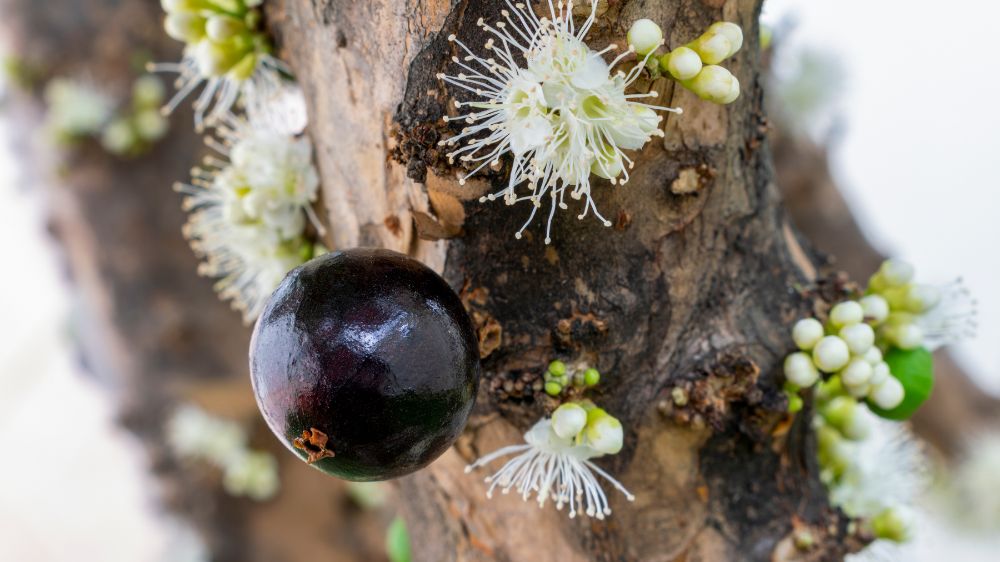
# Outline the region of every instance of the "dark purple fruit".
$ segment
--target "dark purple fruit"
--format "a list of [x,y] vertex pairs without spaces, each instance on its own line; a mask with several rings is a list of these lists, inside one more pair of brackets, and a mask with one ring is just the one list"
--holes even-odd
[[450,447],[462,431],[474,403],[479,378],[478,347],[471,322],[459,298],[445,281],[426,266],[401,254],[384,250],[359,249],[320,256],[290,272],[273,294],[256,325],[250,347],[251,378],[258,405],[269,427],[288,448],[318,469],[341,478],[358,481],[384,480],[408,474],[427,465]]

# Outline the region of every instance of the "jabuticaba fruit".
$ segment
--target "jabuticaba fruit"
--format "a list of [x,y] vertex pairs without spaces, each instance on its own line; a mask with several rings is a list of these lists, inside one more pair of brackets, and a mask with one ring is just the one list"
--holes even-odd
[[458,296],[442,278],[421,263],[389,250],[358,249],[322,255],[291,271],[271,297],[256,324],[250,346],[251,379],[258,405],[269,427],[290,450],[321,471],[347,480],[370,481],[399,477],[425,467],[453,444],[463,429],[474,403],[479,379],[478,346],[472,324]]

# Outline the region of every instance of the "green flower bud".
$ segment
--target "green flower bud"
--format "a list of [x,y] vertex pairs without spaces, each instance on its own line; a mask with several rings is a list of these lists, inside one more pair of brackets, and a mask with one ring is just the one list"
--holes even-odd
[[150,108],[139,112],[135,115],[134,120],[135,130],[139,137],[146,141],[154,141],[162,138],[168,128],[168,121],[158,109]]
[[588,413],[587,425],[585,430],[586,442],[592,448],[604,454],[617,454],[623,446],[623,428],[619,420],[615,418],[600,408],[593,408]]
[[732,44],[727,37],[721,34],[711,33],[706,33],[687,46],[695,51],[706,65],[716,65],[724,60],[733,52],[732,48]]
[[549,364],[548,369],[548,373],[556,377],[561,377],[566,375],[567,369],[566,364],[559,360],[554,360]]
[[716,22],[709,27],[707,31],[709,33],[725,36],[731,46],[731,50],[726,56],[727,58],[733,55],[741,49],[743,42],[743,33],[740,26],[731,22]]
[[547,381],[544,385],[544,389],[547,394],[551,396],[558,396],[561,392],[563,387],[558,382],[552,381]]
[[727,103],[736,98],[732,97],[734,86],[738,95],[738,81],[728,70],[719,66],[709,65],[703,67],[700,73],[691,80],[683,83],[686,87],[701,98],[716,103]]
[[600,374],[598,370],[594,368],[588,368],[584,373],[584,382],[585,386],[590,387],[596,386],[600,380]]
[[188,43],[196,43],[205,37],[205,28],[206,20],[198,15],[184,12],[169,13],[164,21],[164,28],[168,36],[176,40]]
[[896,510],[889,508],[882,511],[871,520],[871,526],[872,532],[877,538],[897,542],[903,542],[907,540],[908,536],[908,526],[904,520]]
[[133,84],[132,93],[133,98],[132,102],[135,107],[146,108],[158,108],[162,103],[165,96],[165,90],[161,81],[153,75],[144,75],[137,79]]

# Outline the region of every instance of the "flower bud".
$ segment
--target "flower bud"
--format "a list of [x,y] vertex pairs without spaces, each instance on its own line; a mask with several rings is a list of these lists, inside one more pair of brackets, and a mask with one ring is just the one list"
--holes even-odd
[[562,385],[557,382],[553,381],[547,381],[544,385],[544,390],[548,395],[552,396],[556,396],[560,394],[562,390]]
[[159,79],[151,75],[145,75],[136,80],[132,87],[133,104],[139,107],[149,108],[154,107],[159,107],[163,102],[165,91],[163,84]]
[[151,141],[161,138],[166,132],[168,127],[168,121],[158,109],[150,108],[137,113],[134,120],[136,133],[144,140]]
[[707,32],[725,36],[731,45],[731,51],[727,54],[727,58],[733,55],[741,49],[743,42],[743,33],[740,26],[731,22],[716,22],[709,27]]
[[921,328],[915,324],[911,323],[905,323],[894,327],[889,331],[890,337],[897,347],[905,350],[914,349],[921,346],[923,342],[923,332]]
[[862,307],[858,302],[852,301],[845,301],[834,306],[830,312],[830,322],[839,327],[856,324],[862,322],[864,318],[864,312]]
[[797,352],[789,355],[784,362],[784,373],[787,380],[796,385],[803,388],[812,386],[819,378],[819,373],[814,364],[812,359],[807,353],[801,352]]
[[728,70],[722,67],[713,65],[709,65],[703,67],[700,73],[691,80],[685,84],[691,91],[703,99],[717,103],[722,103],[731,96],[733,83],[736,79]]
[[199,71],[202,76],[211,77],[223,75],[232,65],[230,58],[230,53],[223,47],[211,41],[205,40],[199,42],[195,50],[195,59],[197,63]]
[[551,419],[554,432],[561,438],[566,439],[574,437],[581,432],[587,423],[587,413],[585,409],[576,403],[567,403],[562,405],[553,412]]
[[821,323],[817,320],[813,318],[806,318],[798,321],[793,327],[792,338],[797,346],[804,351],[812,349],[824,335],[824,329]]
[[874,517],[871,521],[872,534],[877,538],[897,542],[903,542],[907,540],[909,534],[908,529],[908,524],[894,508],[887,508]]
[[881,266],[878,273],[888,286],[900,286],[910,282],[914,275],[914,270],[913,266],[904,261],[896,259],[885,260]]
[[824,372],[832,373],[838,371],[848,364],[850,357],[850,351],[846,343],[840,338],[836,336],[826,336],[818,342],[813,350],[813,359],[817,367]]
[[876,324],[880,324],[886,320],[890,312],[889,305],[885,298],[879,295],[872,294],[861,298],[859,302],[864,312],[864,317]]
[[726,36],[721,34],[707,32],[687,46],[695,51],[706,65],[715,65],[724,60],[733,52],[732,48],[732,44]]
[[600,380],[600,374],[598,370],[594,368],[588,368],[584,373],[584,385],[588,387],[592,387],[597,385]]
[[567,372],[567,368],[564,362],[559,360],[555,360],[549,363],[548,372],[555,377],[559,377],[564,376]]
[[736,100],[739,96],[740,92],[740,84],[737,78],[733,76],[729,92],[727,95],[717,101],[717,103],[724,105],[731,103]]
[[872,346],[862,357],[873,366],[873,367],[883,362],[883,355],[880,349],[876,346]]
[[623,445],[623,428],[619,420],[599,408],[593,408],[588,413],[588,420],[585,432],[587,443],[593,449],[604,454],[615,454],[620,451]]
[[176,40],[188,43],[195,43],[204,37],[205,33],[205,19],[195,14],[183,12],[169,13],[164,20],[164,28],[168,36]]
[[889,365],[885,361],[880,361],[873,365],[872,377],[868,380],[872,387],[876,387],[881,385],[892,376]]
[[840,377],[845,386],[861,386],[867,384],[873,374],[873,367],[868,362],[861,358],[853,358],[844,369],[840,371]]
[[933,308],[939,304],[941,299],[941,293],[936,287],[928,285],[919,284],[910,287],[906,295],[905,304],[907,310],[916,313],[923,313]]
[[833,427],[840,431],[847,426],[851,419],[854,415],[857,408],[857,402],[852,398],[845,396],[839,396],[832,399],[822,407],[821,413],[826,421]]
[[905,391],[900,381],[891,376],[881,384],[872,388],[869,397],[878,407],[887,410],[892,410],[901,404],[905,396]]
[[875,339],[875,334],[873,329],[868,325],[864,323],[858,323],[843,327],[838,334],[845,342],[852,353],[856,355],[863,355],[869,351],[873,347]]
[[240,20],[230,17],[222,15],[215,15],[209,17],[205,25],[205,31],[208,37],[214,41],[219,42],[225,41],[237,35],[246,31],[246,29]]
[[843,427],[843,436],[854,441],[858,441],[866,439],[870,434],[872,429],[875,416],[867,408],[861,407],[856,407],[844,426]]
[[677,80],[689,80],[695,77],[702,70],[703,64],[697,53],[688,47],[679,47],[673,51],[663,55],[660,59],[661,70],[667,72]]
[[633,47],[635,51],[638,55],[645,55],[657,49],[663,42],[663,34],[662,30],[656,23],[649,19],[639,19],[633,23],[627,34],[627,38],[629,45]]

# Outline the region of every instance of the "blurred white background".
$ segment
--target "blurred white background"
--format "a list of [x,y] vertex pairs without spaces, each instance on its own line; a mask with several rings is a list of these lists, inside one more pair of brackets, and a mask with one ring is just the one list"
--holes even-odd
[[[961,275],[980,300],[980,337],[958,347],[959,356],[982,385],[1000,394],[1000,293],[991,291],[1000,271],[1000,221],[994,215],[998,203],[996,169],[1000,154],[1000,79],[995,61],[996,22],[1000,20],[1000,3],[977,0],[878,2],[859,0],[768,0],[763,18],[773,26],[791,16],[797,23],[792,34],[781,41],[834,55],[845,73],[833,97],[844,127],[834,152],[835,172],[864,228],[883,251],[914,262],[922,279],[943,282]],[[73,560],[127,561],[180,560],[181,553],[163,555],[175,533],[154,510],[147,463],[136,443],[114,424],[113,396],[79,373],[66,330],[69,298],[52,244],[46,238],[37,195],[19,190],[16,165],[6,145],[0,153],[0,251],[5,263],[0,305],[6,316],[0,326],[0,437],[4,485],[0,487],[0,560],[41,562]],[[930,514],[930,523],[915,543],[889,558],[903,560],[993,561],[1000,550],[997,540],[961,536]],[[47,438],[54,428],[73,427],[72,437],[55,448]]]

